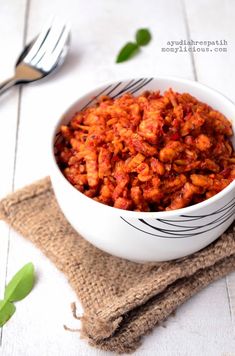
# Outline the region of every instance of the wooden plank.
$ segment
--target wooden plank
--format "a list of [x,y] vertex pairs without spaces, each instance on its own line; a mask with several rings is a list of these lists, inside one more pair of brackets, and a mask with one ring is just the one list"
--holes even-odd
[[[22,48],[24,20],[26,0],[16,2],[12,1],[6,2],[2,0],[0,2],[0,34],[1,54],[0,77],[0,82],[13,75],[15,62]],[[13,184],[13,180],[15,156],[15,148],[17,125],[19,102],[19,89],[14,89],[0,97],[0,115],[1,119],[0,142],[0,162],[1,170],[0,199],[12,190]],[[0,220],[0,299],[4,293],[4,289],[6,274],[8,249],[9,247],[9,228]],[[2,328],[0,331],[0,346],[2,339]]]
[[[159,75],[177,75],[192,78],[190,57],[174,58],[161,53],[159,42],[163,44],[172,37],[176,26],[183,37],[185,33],[182,15],[182,9],[180,1],[160,1],[158,7],[154,0],[148,1],[148,7],[142,6],[142,1],[119,2],[118,8],[116,1],[101,0],[98,4],[96,0],[82,1],[71,0],[69,6],[65,1],[50,2],[42,0],[39,2],[31,1],[28,35],[28,39],[32,38],[40,29],[43,23],[51,14],[56,12],[63,18],[69,18],[72,25],[72,46],[69,59],[62,69],[50,80],[24,88],[20,124],[15,181],[16,187],[20,187],[49,173],[48,150],[49,131],[60,113],[82,93],[104,81],[118,79],[124,77],[131,77]],[[38,276],[38,282],[33,292],[25,301],[21,302],[14,317],[5,327],[3,351],[4,355],[19,356],[25,354],[25,345],[27,345],[27,354],[37,356],[46,355],[100,355],[104,353],[91,348],[75,334],[64,332],[62,324],[77,327],[77,322],[73,320],[69,306],[76,298],[65,279],[37,249],[12,232],[9,259],[9,267],[8,274],[9,278],[18,268],[29,260],[33,261],[36,267]],[[143,18],[148,18],[147,24],[153,33],[153,40],[150,46],[145,48],[139,56],[131,61],[120,65],[115,64],[115,57],[120,48],[128,39],[132,39],[137,28],[147,25]],[[128,14],[134,9],[133,18]],[[119,25],[122,17],[122,26]],[[30,306],[30,316],[28,312]]]
[[[58,74],[46,82],[25,88],[23,95],[17,158],[15,185],[19,187],[49,173],[48,149],[49,131],[61,111],[85,91],[102,82],[126,77],[176,75],[187,78],[193,78],[190,56],[185,54],[173,55],[161,52],[161,48],[170,40],[176,39],[176,35],[183,39],[187,36],[181,2],[172,0],[149,0],[144,7],[141,0],[120,1],[110,0],[94,1],[70,0],[69,4],[61,0],[49,2],[45,0],[37,1],[31,0],[31,4],[28,33],[29,38],[33,37],[40,29],[45,19],[52,13],[58,13],[63,18],[70,18],[72,25],[72,46],[70,58]],[[17,312],[4,329],[4,342],[2,351],[4,356],[79,355],[112,355],[91,348],[75,333],[64,332],[62,325],[78,327],[71,315],[69,304],[76,299],[65,278],[36,248],[15,233],[11,233],[11,242],[9,258],[9,278],[22,265],[29,260],[33,261],[37,269],[38,281],[35,288],[28,298],[17,305]],[[146,338],[144,344],[134,355],[148,356],[157,354],[162,356],[175,355],[220,355],[226,352],[232,352],[235,348],[235,343],[232,332],[225,281],[220,280],[193,298],[180,309],[174,318],[170,318],[166,324],[166,328],[158,328]],[[130,62],[118,65],[114,63],[116,54],[125,41],[132,39],[136,28],[147,26],[151,29],[154,39],[149,47],[144,48],[141,54]],[[79,311],[83,311],[78,301]]]
[[230,312],[233,325],[234,331],[235,333],[235,273],[231,273],[226,279],[228,295],[230,308]]
[[[205,84],[214,88],[230,98],[235,103],[235,93],[234,88],[235,76],[234,63],[235,49],[234,45],[235,39],[234,23],[235,7],[235,3],[233,0],[229,0],[222,2],[218,0],[212,0],[206,1],[200,0],[198,1],[186,0],[186,12],[188,17],[189,29],[192,40],[226,41],[227,45],[211,46],[210,51],[206,53],[194,53],[195,62],[197,70],[198,80]],[[235,332],[235,273],[229,275],[226,279],[231,318],[234,330]],[[222,49],[220,47],[227,48],[227,52],[215,52],[215,48]]]
[[[121,2],[117,8],[115,1],[102,0],[98,6],[96,0],[83,1],[71,0],[69,8],[64,1],[51,2],[43,1],[32,1],[30,13],[28,39],[32,38],[40,30],[42,23],[56,11],[61,18],[69,18],[72,26],[72,46],[69,59],[57,74],[49,80],[29,86],[24,88],[24,94],[22,102],[22,118],[20,125],[20,140],[18,153],[17,168],[24,162],[28,162],[29,166],[34,168],[26,175],[20,168],[16,170],[16,188],[41,176],[48,171],[47,151],[48,147],[44,144],[49,140],[50,128],[60,113],[83,93],[102,82],[116,80],[125,77],[132,77],[168,75],[177,75],[188,78],[193,76],[189,56],[171,57],[166,53],[161,53],[161,48],[175,33],[174,27],[178,26],[179,33],[186,34],[181,13],[182,9],[180,1],[168,0],[168,6],[166,0],[161,0],[158,7],[154,0],[148,1],[148,7],[141,6],[141,1],[131,0],[127,2]],[[143,25],[143,18],[148,18],[148,25],[151,29],[153,36],[153,40],[149,47],[144,48],[141,54],[129,62],[117,65],[115,61],[116,54],[125,41],[133,38],[136,30]],[[135,8],[135,16],[129,17],[130,10]],[[177,21],[175,13],[180,14],[182,21]],[[120,18],[123,14],[123,26],[120,26]],[[40,150],[35,146],[40,143]],[[33,151],[27,148],[34,147]],[[167,22],[162,20],[167,18]]]
[[[203,53],[194,52],[194,55],[198,78],[199,81],[212,87],[220,91],[235,101],[234,83],[235,79],[234,62],[234,56],[235,50],[234,46],[235,34],[234,27],[235,3],[233,0],[229,0],[222,2],[218,0],[209,0],[205,1],[201,0],[195,2],[192,0],[185,0],[187,14],[191,39],[196,40],[217,41],[226,40],[228,44],[227,46],[211,46],[209,52]],[[225,47],[227,48],[227,52],[216,52],[215,48],[220,48]]]

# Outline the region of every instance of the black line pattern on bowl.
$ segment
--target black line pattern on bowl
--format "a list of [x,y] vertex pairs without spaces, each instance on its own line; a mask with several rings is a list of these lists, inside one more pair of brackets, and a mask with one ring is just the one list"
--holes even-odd
[[[116,84],[111,84],[106,87],[99,92],[98,94],[93,97],[80,109],[81,111],[85,109],[96,102],[98,98],[102,95],[106,95],[109,96],[114,99],[128,92],[132,94],[136,93],[138,90],[142,89],[154,79],[152,78],[141,78],[137,79],[133,79],[128,82],[124,87],[120,89],[120,86],[124,83],[120,81]],[[58,132],[56,134],[54,146],[58,143],[59,143],[62,137],[62,133]],[[57,155],[56,151],[54,155]],[[113,95],[110,94],[113,93]]]
[[[152,78],[142,78],[135,80],[133,79],[128,82],[124,87],[120,89],[119,87],[121,86],[123,82],[120,82],[116,84],[110,85],[109,85],[101,91],[94,97],[87,102],[81,109],[82,111],[90,105],[96,102],[96,101],[101,95],[105,95],[109,96],[114,99],[128,92],[132,94],[133,94],[142,89],[154,79]],[[113,93],[112,95],[110,94]]]
[[95,96],[90,99],[80,110],[80,111],[85,109],[86,108],[91,104],[96,101],[97,98],[103,94],[104,96],[105,94],[105,93],[108,89],[112,87],[112,85],[109,85]]
[[119,82],[118,84],[113,87],[110,91],[105,94],[108,96],[110,96],[111,93],[119,87],[122,83],[123,82]]
[[141,89],[153,80],[153,78],[148,78],[150,79],[146,79],[144,83],[143,83],[139,86],[133,90],[130,91],[131,94],[133,94]]
[[[211,216],[216,214],[220,212],[222,212],[227,209],[228,206],[233,206],[235,203],[235,197],[233,198],[224,206],[212,213],[207,215],[207,216]],[[186,218],[185,222],[186,221],[191,221],[200,219],[205,216],[203,215],[196,215],[192,216],[191,214],[191,216],[185,215],[181,215],[181,216]],[[176,220],[169,220],[168,218],[168,221],[172,221],[172,222],[176,221],[177,222]],[[191,220],[187,219],[190,218],[191,218]]]
[[117,93],[115,95],[111,96],[113,99],[118,97],[128,92],[132,94],[133,94],[139,90],[142,89],[149,83],[154,79],[152,78],[141,78],[133,82],[133,80],[132,80],[123,88]]
[[[212,213],[205,215],[201,215],[200,218],[197,218],[198,222],[203,219],[213,218],[213,220],[209,222],[205,221],[199,225],[191,227],[190,228],[186,225],[181,225],[182,222],[186,223],[192,220],[190,215],[181,215],[180,218],[183,217],[183,220],[174,220],[174,222],[178,222],[180,224],[172,224],[172,219],[156,219],[154,220],[159,221],[162,227],[158,227],[151,224],[144,219],[138,219],[138,226],[133,224],[133,220],[129,221],[121,216],[121,219],[134,228],[149,235],[158,237],[163,238],[185,238],[195,236],[210,231],[223,224],[230,219],[235,216],[235,198],[231,198],[233,199],[223,207],[217,210]],[[143,229],[147,226],[149,230]],[[185,217],[189,217],[188,221]],[[178,230],[179,227],[182,230]],[[177,228],[177,230],[173,228]]]
[[133,79],[129,82],[116,94],[111,97],[114,98],[115,98],[129,91],[130,90],[140,82],[143,81],[143,78],[137,80],[136,81]]
[[[181,217],[186,218],[185,220],[181,219],[180,222],[183,222],[196,221],[206,217],[211,216],[227,211],[227,209],[234,208],[235,206],[235,197],[234,197],[224,206],[221,208],[207,215],[192,216],[186,215],[181,215]],[[179,221],[180,220],[166,219],[158,219],[158,221],[165,223],[166,223],[175,227],[185,227],[181,225],[173,224],[173,222],[174,222],[178,223]]]

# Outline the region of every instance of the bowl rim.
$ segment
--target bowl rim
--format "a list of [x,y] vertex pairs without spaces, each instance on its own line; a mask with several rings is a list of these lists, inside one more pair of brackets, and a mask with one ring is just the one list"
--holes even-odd
[[[89,95],[93,95],[95,91],[99,91],[110,85],[114,85],[121,81],[122,83],[133,79],[136,80],[141,79],[137,77],[135,78],[122,78],[118,80],[110,81],[105,82],[91,90],[85,92],[68,107],[59,117],[53,125],[50,144],[50,151],[52,159],[52,164],[56,171],[70,190],[75,192],[79,197],[79,195],[88,202],[95,206],[114,212],[121,216],[140,219],[143,218],[152,218],[156,219],[161,218],[168,218],[174,216],[188,215],[188,213],[192,213],[211,205],[217,202],[226,195],[234,190],[234,199],[235,197],[235,180],[228,185],[228,186],[218,193],[202,202],[186,207],[168,211],[146,212],[138,212],[129,210],[125,210],[117,208],[98,202],[82,193],[73,186],[65,177],[59,168],[54,153],[54,140],[57,132],[56,132],[60,123],[65,117],[70,110],[82,100],[86,98]],[[152,77],[153,80],[177,82],[193,86],[202,90],[207,91],[211,94],[219,97],[225,101],[225,104],[230,106],[235,111],[235,106],[234,102],[219,91],[197,81],[182,78],[174,76],[162,76],[160,77]]]

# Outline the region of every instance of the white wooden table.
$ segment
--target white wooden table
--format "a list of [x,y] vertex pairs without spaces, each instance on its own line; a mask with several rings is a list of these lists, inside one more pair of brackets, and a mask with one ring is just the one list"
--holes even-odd
[[[25,43],[38,33],[46,20],[54,13],[70,21],[72,28],[72,44],[69,58],[61,70],[49,80],[19,89],[15,88],[0,98],[0,197],[48,174],[48,159],[47,146],[49,129],[61,112],[81,94],[105,81],[128,77],[166,76],[173,75],[190,79],[195,79],[220,91],[235,101],[235,71],[234,67],[235,45],[235,0],[184,0],[119,0],[50,0],[0,0],[0,80],[11,75],[15,60]],[[0,222],[0,293],[2,297],[6,281],[26,262],[33,261],[36,267],[38,279],[33,292],[23,301],[18,304],[16,313],[12,318],[0,331],[0,354],[4,356],[100,356],[109,354],[92,348],[75,333],[66,332],[63,328],[63,324],[73,327],[78,327],[78,322],[73,319],[70,309],[70,302],[78,300],[62,274],[31,244]],[[156,328],[134,355],[147,355],[235,356],[235,275],[231,275],[208,287],[177,310],[176,317],[171,317],[166,323],[166,328]],[[160,49],[167,46],[167,41],[180,40],[224,40],[228,41],[227,52],[215,52],[214,47],[207,53],[178,53],[164,52]],[[136,58],[123,64],[115,65],[115,56],[122,45],[133,38],[135,31],[141,27],[147,27],[151,29],[153,40]]]

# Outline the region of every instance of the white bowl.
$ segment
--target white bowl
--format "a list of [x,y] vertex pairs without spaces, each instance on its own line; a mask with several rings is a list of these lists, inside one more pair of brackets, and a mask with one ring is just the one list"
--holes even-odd
[[[97,98],[102,94],[107,94],[113,97],[120,95],[127,91],[137,95],[146,90],[159,90],[164,91],[170,87],[179,92],[188,92],[200,100],[220,111],[231,120],[235,133],[235,105],[221,94],[199,83],[177,78],[151,78],[147,79],[135,79],[112,83],[93,90],[77,100],[62,116],[57,122],[52,134],[51,155],[51,179],[58,202],[64,214],[73,227],[88,241],[99,248],[113,255],[138,262],[157,261],[164,261],[179,258],[195,252],[203,248],[219,237],[235,219],[235,180],[219,193],[207,200],[192,206],[172,211],[156,212],[141,212],[127,211],[104,205],[89,198],[74,188],[62,174],[56,162],[54,152],[54,143],[61,124],[67,124],[75,112],[94,104]],[[233,145],[235,148],[235,137],[233,136]]]

